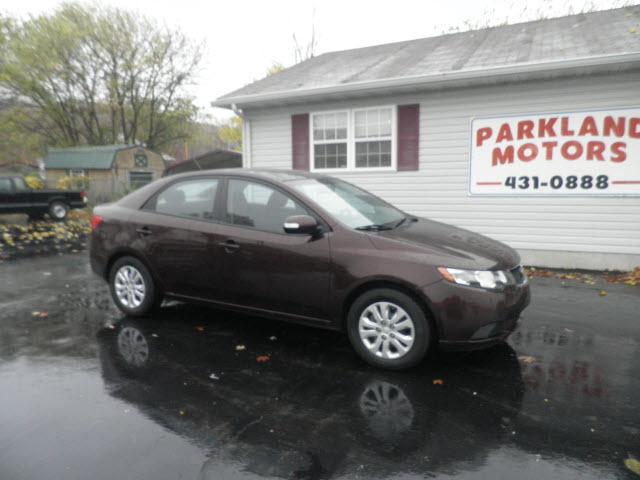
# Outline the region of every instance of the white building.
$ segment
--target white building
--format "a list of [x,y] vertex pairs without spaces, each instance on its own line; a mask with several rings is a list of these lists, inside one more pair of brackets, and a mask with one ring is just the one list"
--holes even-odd
[[640,5],[618,9],[324,54],[223,96],[213,104],[240,111],[244,119],[244,167],[259,168],[307,169],[341,177],[369,190],[406,211],[489,235],[519,249],[525,264],[552,267],[625,270],[640,265]]

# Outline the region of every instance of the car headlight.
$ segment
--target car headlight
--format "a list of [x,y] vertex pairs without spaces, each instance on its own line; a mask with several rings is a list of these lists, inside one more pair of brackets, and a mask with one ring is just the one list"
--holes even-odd
[[447,281],[467,286],[478,287],[488,289],[499,289],[503,288],[510,283],[508,276],[504,271],[482,271],[466,270],[442,267],[437,268],[440,273]]

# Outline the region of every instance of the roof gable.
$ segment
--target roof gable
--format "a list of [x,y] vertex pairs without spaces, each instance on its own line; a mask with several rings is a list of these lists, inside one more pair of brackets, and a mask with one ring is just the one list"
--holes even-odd
[[50,149],[44,159],[45,167],[51,169],[111,169],[117,153],[120,151],[132,148],[139,148],[135,145],[107,145],[103,146],[96,146],[76,147],[60,149]]
[[223,106],[264,95],[286,98],[291,93],[362,85],[394,79],[410,79],[428,75],[441,76],[466,72],[490,71],[500,67],[562,62],[640,52],[640,5],[623,8],[535,21],[362,48],[322,54],[278,73],[245,86],[218,99],[215,104]]

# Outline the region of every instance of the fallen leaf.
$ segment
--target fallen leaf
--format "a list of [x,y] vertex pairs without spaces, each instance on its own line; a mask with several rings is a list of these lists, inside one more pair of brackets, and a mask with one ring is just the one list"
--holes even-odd
[[536,358],[532,356],[519,356],[518,359],[520,362],[528,365],[536,362]]
[[218,380],[221,378],[214,373],[211,373],[209,376],[210,379],[214,380]]
[[276,336],[272,336],[268,339],[272,341],[278,340],[277,339],[277,337]]
[[270,360],[270,356],[268,355],[260,355],[256,357],[256,361],[259,363],[265,363],[269,361]]
[[47,313],[49,312],[40,312],[39,317],[40,318],[47,318],[49,314]]
[[640,476],[640,461],[632,457],[628,457],[624,462],[625,466],[632,472]]
[[246,350],[246,349],[245,345],[240,344],[235,347],[236,351],[242,351]]
[[200,326],[196,326],[196,330],[199,332],[203,332],[205,330],[204,327],[199,325]]
[[608,292],[604,290],[601,290],[599,293],[600,296],[603,297],[608,295]]
[[443,385],[444,383],[445,382],[441,379],[434,379],[433,382],[434,385]]

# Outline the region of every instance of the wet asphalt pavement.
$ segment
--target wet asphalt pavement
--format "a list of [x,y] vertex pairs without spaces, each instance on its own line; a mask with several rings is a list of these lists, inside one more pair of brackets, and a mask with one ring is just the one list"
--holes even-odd
[[[111,303],[106,285],[90,273],[85,254],[71,254],[0,263],[0,479],[93,479],[411,478],[566,479],[637,478],[622,463],[630,456],[640,457],[640,289],[619,285],[589,285],[553,279],[532,280],[533,299],[524,321],[506,345],[478,353],[433,355],[420,367],[408,372],[389,373],[366,366],[353,353],[346,338],[339,334],[182,304],[168,305],[152,318],[141,320],[123,318]],[[263,364],[255,358],[269,355]],[[604,287],[608,296],[597,294]]]

